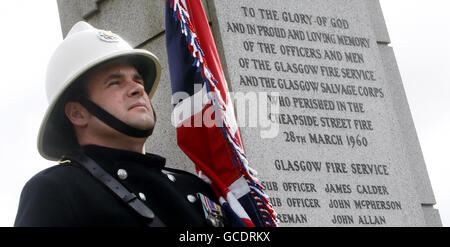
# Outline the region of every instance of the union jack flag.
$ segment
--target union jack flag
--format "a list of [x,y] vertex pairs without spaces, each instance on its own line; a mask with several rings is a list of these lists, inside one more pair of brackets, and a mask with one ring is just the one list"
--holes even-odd
[[218,197],[228,222],[232,226],[250,227],[277,226],[276,215],[262,187],[255,176],[257,172],[249,167],[240,136],[226,82],[209,25],[200,0],[166,0],[166,42],[174,108],[172,120],[177,129],[177,141],[179,146],[195,164],[198,175],[211,186]]

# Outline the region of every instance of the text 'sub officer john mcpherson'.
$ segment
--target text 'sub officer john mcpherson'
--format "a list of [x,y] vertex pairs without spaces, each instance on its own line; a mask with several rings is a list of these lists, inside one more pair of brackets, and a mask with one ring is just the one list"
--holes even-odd
[[48,160],[60,160],[59,164],[42,171],[29,180],[23,189],[14,226],[179,226],[183,227],[222,226],[223,218],[219,217],[213,218],[203,210],[204,200],[199,199],[200,194],[213,201],[217,201],[209,185],[193,174],[179,170],[165,168],[165,159],[155,154],[145,153],[144,143],[151,134],[156,120],[150,100],[156,89],[160,75],[160,65],[157,58],[146,50],[134,49],[120,37],[110,32],[97,29],[85,22],[77,22],[51,58],[47,71],[46,88],[50,104],[41,125],[38,141],[38,148],[41,155]]

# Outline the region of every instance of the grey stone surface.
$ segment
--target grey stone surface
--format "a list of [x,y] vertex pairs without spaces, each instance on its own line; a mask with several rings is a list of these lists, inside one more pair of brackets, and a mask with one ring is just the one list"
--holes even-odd
[[113,30],[126,40],[133,46],[139,46],[147,40],[164,31],[164,1],[156,1],[138,0],[130,1],[114,0],[92,1],[87,0],[83,1],[58,0],[58,5],[62,29],[64,37],[75,23],[81,20],[87,21],[97,28],[108,30]]
[[70,0],[57,0],[63,36],[64,38],[72,26],[77,22],[82,20],[86,20],[90,17],[98,12],[98,4],[105,0],[76,0],[78,1]]
[[387,75],[388,85],[395,96],[393,97],[397,116],[402,127],[401,130],[403,134],[403,143],[408,159],[408,163],[411,168],[417,193],[422,204],[434,204],[436,203],[426,167],[415,128],[405,92],[394,54],[393,49],[388,46],[380,45],[379,47],[381,56],[384,64],[385,64],[385,71]]
[[373,27],[373,28],[377,41],[381,43],[391,43],[390,39],[383,15],[379,0],[365,0],[368,12],[369,12],[371,19]]
[[[415,168],[410,159],[421,158],[421,155],[407,158],[411,151],[407,146],[414,145],[420,149],[417,142],[404,143],[404,128],[415,128],[403,108],[397,109],[397,90],[403,90],[390,85],[390,71],[385,72],[385,67],[390,68],[392,60],[383,61],[377,43],[388,43],[387,36],[382,35],[382,17],[376,17],[381,11],[369,9],[379,4],[356,0],[324,1],[283,1],[283,5],[273,1],[215,1],[209,2],[215,34],[223,55],[222,62],[227,69],[227,77],[234,93],[277,92],[291,102],[290,106],[280,107],[280,112],[284,116],[313,116],[324,121],[328,118],[350,119],[350,128],[343,125],[310,126],[299,124],[279,124],[279,134],[273,139],[261,139],[261,128],[241,127],[240,129],[249,162],[257,170],[278,213],[282,226],[367,226],[408,226],[425,226],[426,222],[420,198],[416,190],[415,179],[424,179],[415,175]],[[299,98],[326,100],[334,102],[354,102],[363,106],[365,112],[357,112],[346,109],[323,110],[306,107],[295,107],[294,100]],[[368,47],[342,45],[337,42],[324,42],[324,34],[329,37],[341,35],[369,39]],[[303,82],[318,82],[318,91],[280,89],[279,80]],[[307,73],[287,72],[277,69],[277,64],[297,64],[318,66],[318,73]],[[352,61],[326,59],[325,51],[354,52],[363,59]],[[371,71],[375,74],[373,79],[343,78],[342,68]],[[332,84],[354,86],[357,90],[356,95],[326,92],[323,88]],[[312,49],[317,56],[305,55],[283,55],[282,46]],[[324,141],[317,145],[313,137],[319,134],[343,138],[342,143],[328,144]],[[320,26],[317,17],[326,17],[328,21],[337,18],[343,20],[344,28],[333,27],[330,22],[325,26]],[[372,164],[387,168],[388,172],[382,175],[355,168],[369,168]],[[264,28],[278,28],[286,31],[286,36],[276,37],[264,33]],[[351,136],[361,138],[363,145],[349,146],[346,138]],[[288,30],[300,30],[306,37],[298,39],[289,38]],[[375,186],[385,193],[369,194],[361,189],[365,186]],[[368,129],[357,128],[355,120],[370,121],[372,127]],[[358,88],[365,90],[378,90],[384,93],[373,96],[360,94]],[[273,78],[275,87],[262,86],[261,77]],[[302,166],[308,161],[318,162],[321,171]],[[392,202],[402,206],[396,210],[387,209],[380,204]],[[244,76],[256,78],[257,86],[241,82]],[[337,73],[322,73],[320,66],[338,68]],[[330,190],[331,184],[343,185],[344,191],[334,192]],[[237,110],[238,119],[248,117],[250,113]],[[302,15],[312,15],[311,21],[301,22]],[[357,207],[361,200],[375,206]],[[269,65],[261,65],[254,60],[265,60]],[[346,167],[346,172],[339,171],[343,162]],[[313,39],[314,35],[321,35],[323,40]],[[271,13],[274,18],[275,10],[278,19],[269,19]],[[291,19],[282,19],[287,14],[291,14]],[[269,52],[271,44],[276,52]],[[253,18],[250,7],[256,12]],[[418,159],[418,167],[424,167]],[[362,163],[369,166],[357,166]],[[406,100],[402,106],[407,106]]]
[[60,18],[61,25],[63,37],[65,37],[69,31],[72,26],[77,22],[81,20],[83,20],[83,14],[80,6],[80,2],[76,1],[66,0],[57,0],[59,16]]
[[[133,0],[134,1],[114,0],[83,0],[79,1],[67,0],[57,0],[58,4],[63,36],[65,37],[72,26],[77,22],[82,20],[87,21],[96,27],[107,30],[113,30],[135,47],[141,46],[148,41],[164,31],[165,26],[164,21],[165,5],[165,1]],[[207,1],[203,0],[203,4],[207,10]],[[206,11],[207,17],[210,18],[208,11]]]
[[95,0],[79,0],[76,2],[78,2],[80,10],[81,15],[85,20],[99,10],[98,9],[97,3],[101,1]]
[[422,153],[410,110],[408,105],[408,101],[405,92],[394,54],[393,48],[385,45],[379,45],[380,54],[385,65],[385,71],[387,75],[388,85],[395,96],[393,97],[396,111],[400,124],[403,137],[403,145],[413,178],[413,180],[419,200],[422,205],[427,226],[442,226],[438,210],[432,207],[436,203],[433,191],[425,163]]
[[159,1],[137,0],[130,1],[116,0],[104,0],[98,5],[99,11],[94,15],[88,19],[90,23],[97,27],[109,30],[113,30],[135,47],[140,45],[149,39],[164,31],[164,23],[165,1]]
[[435,210],[432,205],[424,205],[423,208],[425,218],[426,222],[426,226],[431,227],[443,227],[439,212],[436,208]]

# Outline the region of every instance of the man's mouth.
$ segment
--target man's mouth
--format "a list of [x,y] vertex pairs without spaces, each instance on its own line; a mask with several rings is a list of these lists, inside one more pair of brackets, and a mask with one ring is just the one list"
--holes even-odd
[[148,110],[148,109],[146,105],[147,104],[141,103],[136,103],[132,105],[131,105],[128,110],[130,110],[136,108],[144,108]]

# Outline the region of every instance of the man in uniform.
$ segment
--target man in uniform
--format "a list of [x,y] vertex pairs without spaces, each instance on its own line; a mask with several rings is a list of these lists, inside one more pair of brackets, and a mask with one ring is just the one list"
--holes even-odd
[[144,143],[151,134],[156,122],[155,114],[150,101],[157,86],[160,74],[160,66],[157,58],[147,50],[134,49],[120,37],[108,31],[99,30],[84,22],[80,22],[74,25],[61,45],[57,48],[49,63],[46,81],[47,94],[50,104],[41,126],[38,141],[38,148],[41,155],[48,160],[59,160],[60,164],[42,171],[29,180],[22,191],[15,226],[196,226],[221,226],[223,218],[221,212],[208,212],[206,205],[217,201],[209,185],[194,175],[180,170],[165,168],[165,159],[155,154],[145,153]]

